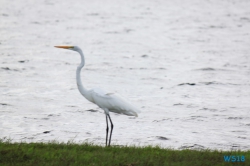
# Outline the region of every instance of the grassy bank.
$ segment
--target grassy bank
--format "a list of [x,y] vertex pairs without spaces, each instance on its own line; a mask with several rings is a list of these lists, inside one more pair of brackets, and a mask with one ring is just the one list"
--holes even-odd
[[[94,165],[99,166],[103,165],[112,166],[146,166],[157,165],[161,166],[166,165],[170,165],[174,166],[183,165],[187,166],[190,165],[194,166],[197,165],[207,166],[224,165],[250,165],[250,151],[245,152],[239,151],[219,151],[203,150],[199,151],[195,150],[182,150],[162,149],[158,147],[116,147],[118,146],[105,147],[88,144],[80,144],[82,145],[71,143],[66,144],[60,143],[13,143],[6,141],[0,141],[0,166],[10,165],[17,166],[31,165],[37,166],[56,165],[60,166],[73,165],[77,166],[82,165]],[[235,162],[224,162],[224,155],[231,156],[236,156],[236,160]],[[245,161],[237,161],[237,160],[241,160],[243,155]]]

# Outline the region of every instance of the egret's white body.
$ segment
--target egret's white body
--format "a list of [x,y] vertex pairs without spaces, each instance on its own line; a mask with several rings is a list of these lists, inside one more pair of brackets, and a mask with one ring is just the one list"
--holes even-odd
[[109,147],[110,145],[112,132],[113,128],[113,124],[110,117],[109,112],[114,112],[120,114],[124,114],[130,116],[135,116],[137,117],[140,110],[128,102],[124,98],[117,94],[113,93],[107,93],[102,90],[98,88],[96,88],[88,90],[83,87],[80,76],[81,70],[84,66],[85,65],[85,61],[84,56],[82,51],[79,47],[75,46],[54,46],[58,48],[62,48],[72,50],[78,52],[81,56],[81,62],[76,71],[76,79],[78,88],[81,94],[88,100],[93,103],[94,103],[104,110],[106,117],[107,128],[106,131],[106,144],[107,146],[108,130],[109,130],[108,126],[108,122],[107,118],[109,118],[111,125],[111,131],[109,141]]
[[109,110],[110,112],[114,112],[120,114],[124,114],[130,116],[136,116],[137,118],[139,112],[140,112],[137,108],[127,102],[126,99],[125,99],[119,95],[114,93],[107,93],[102,90],[98,88],[95,88],[88,91],[91,97],[89,100],[90,101],[94,103],[104,110],[106,114],[109,114]]

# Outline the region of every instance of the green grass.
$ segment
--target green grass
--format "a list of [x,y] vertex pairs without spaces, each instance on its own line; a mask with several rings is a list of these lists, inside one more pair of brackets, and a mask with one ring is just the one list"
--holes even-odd
[[[163,149],[159,147],[153,147],[149,146],[143,147],[118,146],[104,147],[88,143],[78,144],[72,143],[59,143],[55,142],[47,143],[11,143],[11,141],[5,140],[0,140],[0,166],[7,166],[11,165],[16,166],[51,166],[56,165],[61,166],[65,166],[69,165],[76,166],[84,165],[99,166],[105,165],[110,166],[151,166],[156,165],[162,166],[166,165],[177,166],[182,165],[187,166],[191,166],[199,165],[203,166],[230,165],[250,165],[250,151],[227,151],[205,150],[183,150]],[[245,156],[245,162],[224,162],[224,155]]]

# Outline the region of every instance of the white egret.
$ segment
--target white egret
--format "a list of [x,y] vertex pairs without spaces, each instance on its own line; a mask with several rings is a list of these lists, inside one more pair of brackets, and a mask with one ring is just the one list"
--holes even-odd
[[[97,105],[102,109],[103,109],[106,116],[106,122],[107,126],[106,131],[106,145],[110,146],[112,133],[113,129],[113,124],[109,114],[109,112],[114,112],[120,114],[124,114],[130,116],[136,116],[137,118],[138,114],[136,113],[141,113],[139,109],[132,105],[119,95],[112,93],[107,93],[103,91],[100,89],[96,88],[88,90],[83,87],[80,76],[81,69],[84,67],[85,63],[84,55],[81,49],[77,46],[56,46],[54,47],[61,48],[72,50],[78,52],[81,56],[81,62],[76,71],[76,78],[78,89],[83,96],[88,100],[93,103]],[[109,129],[108,122],[108,118],[109,118],[111,126],[111,130],[109,139],[109,143],[108,140],[108,133]]]

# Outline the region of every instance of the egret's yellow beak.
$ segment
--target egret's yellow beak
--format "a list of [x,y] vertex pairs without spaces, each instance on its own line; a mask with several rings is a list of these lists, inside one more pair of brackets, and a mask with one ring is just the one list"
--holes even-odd
[[54,47],[67,49],[73,48],[73,46],[56,46]]

